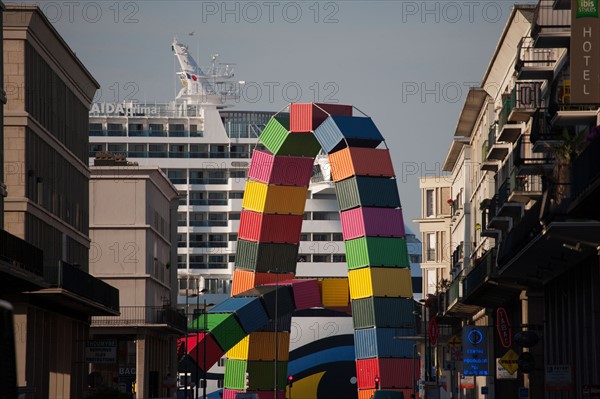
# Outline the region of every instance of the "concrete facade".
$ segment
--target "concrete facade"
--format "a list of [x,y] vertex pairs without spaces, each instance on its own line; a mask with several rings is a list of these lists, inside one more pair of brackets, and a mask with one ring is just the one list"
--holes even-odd
[[[90,201],[90,236],[92,241],[90,253],[90,273],[119,289],[121,316],[92,317],[92,334],[95,341],[117,340],[117,355],[111,363],[105,364],[98,363],[92,364],[92,370],[101,374],[103,383],[131,392],[134,383],[137,397],[149,398],[169,396],[177,371],[177,338],[185,332],[185,317],[175,311],[177,288],[176,253],[176,214],[178,202],[178,192],[158,167],[129,165],[125,162],[117,166],[95,166],[91,168]],[[135,369],[134,375],[124,375],[119,369]]]

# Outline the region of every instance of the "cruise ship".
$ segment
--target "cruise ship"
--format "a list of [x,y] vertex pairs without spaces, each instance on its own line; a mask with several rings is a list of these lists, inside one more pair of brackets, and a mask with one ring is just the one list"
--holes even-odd
[[[216,54],[207,67],[198,66],[187,47],[175,39],[171,47],[180,67],[177,76],[181,82],[181,88],[175,99],[168,103],[95,103],[90,111],[89,140],[90,164],[99,152],[119,153],[141,165],[159,166],[180,192],[177,226],[179,307],[187,312],[203,304],[217,304],[230,296],[242,200],[252,151],[263,148],[257,138],[274,112],[233,110],[231,105],[238,99],[242,82],[236,80],[233,65],[220,63]],[[326,155],[317,156],[306,204],[296,276],[330,279],[347,279],[347,268],[338,205]],[[353,336],[352,321],[348,312],[336,314],[308,312],[304,317],[294,317],[298,339],[292,341],[291,351],[310,344],[316,353],[324,347],[314,343],[328,336],[344,336],[351,341]],[[345,368],[338,363],[329,363],[331,378],[338,378],[341,370],[348,374],[346,391],[357,393],[352,381],[354,365],[353,345],[345,343],[348,351]],[[420,276],[421,244],[412,234],[408,245],[413,276]],[[209,392],[215,392],[222,387],[223,361],[210,370]],[[334,327],[330,324],[333,316],[341,317]],[[314,373],[328,370],[314,366]],[[422,286],[420,281],[413,284],[415,288]],[[338,286],[347,291],[347,283]]]

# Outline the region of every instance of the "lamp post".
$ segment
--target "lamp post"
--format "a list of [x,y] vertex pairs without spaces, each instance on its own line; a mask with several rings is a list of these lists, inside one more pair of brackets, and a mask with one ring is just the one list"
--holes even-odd
[[274,334],[275,342],[274,373],[274,398],[277,399],[278,387],[278,348],[279,350],[278,341],[278,289],[279,289],[278,282],[278,277],[279,273],[277,265],[275,271],[269,270],[268,273],[275,273],[275,285],[276,289],[275,294],[275,299]]
[[[196,340],[196,360],[197,362],[199,357],[198,355],[199,347],[198,336],[199,331],[204,332],[203,343],[203,359],[202,368],[203,372],[202,385],[202,398],[206,399],[207,395],[206,390],[207,383],[206,382],[206,377],[207,373],[206,368],[206,338],[205,336],[208,330],[207,319],[207,306],[212,306],[213,304],[206,304],[206,297],[203,300],[203,306],[202,310],[199,314],[203,316],[203,326],[202,330],[200,330],[198,323],[197,322],[195,326]],[[203,294],[208,290],[204,289],[200,290],[199,285],[197,288],[197,293],[193,294],[196,298],[196,309],[200,311],[200,294]],[[199,376],[197,372],[196,373],[195,383],[196,387],[196,399],[199,395]]]

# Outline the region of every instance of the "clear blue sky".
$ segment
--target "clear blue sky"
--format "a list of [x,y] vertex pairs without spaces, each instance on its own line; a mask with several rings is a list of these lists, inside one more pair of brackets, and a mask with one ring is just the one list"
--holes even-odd
[[[242,110],[280,110],[290,101],[334,100],[354,105],[372,117],[382,132],[392,153],[406,220],[414,232],[418,231],[410,220],[419,216],[418,176],[438,173],[449,146],[468,87],[480,82],[513,5],[512,1],[256,1],[145,1],[90,1],[42,1],[41,6],[62,36],[103,87],[96,98],[101,101],[121,101],[127,97],[150,102],[172,100],[175,91],[174,60],[170,47],[174,35],[188,45],[194,56],[200,51],[199,65],[208,65],[211,54],[218,53],[222,62],[236,63],[236,79],[246,81],[246,89],[236,108]],[[298,99],[298,87],[303,95]]]

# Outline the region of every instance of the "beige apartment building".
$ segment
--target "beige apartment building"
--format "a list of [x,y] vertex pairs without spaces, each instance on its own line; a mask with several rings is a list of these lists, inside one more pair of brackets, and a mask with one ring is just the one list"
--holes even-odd
[[88,372],[84,357],[85,344],[88,337],[90,315],[118,315],[118,291],[87,273],[90,241],[88,234],[88,194],[89,170],[87,166],[87,142],[88,110],[98,84],[37,7],[24,5],[7,5],[3,17],[3,59],[6,102],[4,109],[4,140],[3,179],[6,186],[3,214],[5,231],[1,232],[0,296],[14,305],[17,342],[17,363],[18,383],[26,393],[25,398],[82,398],[85,391]]
[[105,357],[91,357],[91,370],[101,377],[102,385],[112,385],[130,394],[135,386],[137,397],[148,398],[167,397],[173,392],[177,371],[177,338],[185,333],[185,316],[176,311],[177,278],[176,257],[176,214],[179,196],[177,190],[159,168],[128,163],[123,157],[110,154],[103,154],[95,159],[95,166],[91,167],[90,198],[90,235],[92,242],[90,252],[90,273],[117,288],[120,294],[120,316],[98,316],[92,318],[91,341],[96,351],[112,354]]

